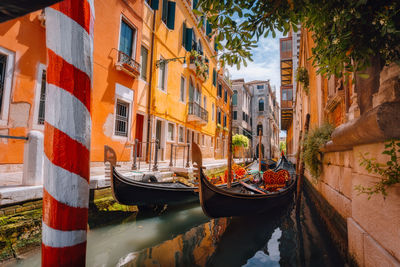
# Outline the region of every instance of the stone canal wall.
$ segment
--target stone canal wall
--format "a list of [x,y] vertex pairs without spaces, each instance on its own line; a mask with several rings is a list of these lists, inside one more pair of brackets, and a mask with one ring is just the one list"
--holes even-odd
[[355,146],[350,150],[325,153],[323,159],[323,172],[317,181],[306,171],[306,176],[310,186],[317,192],[317,198],[323,201],[319,203],[321,214],[327,221],[328,227],[333,231],[332,235],[336,237],[343,250],[347,250],[351,258],[360,266],[400,266],[400,185],[391,186],[388,190],[385,198],[380,194],[374,194],[369,200],[367,194],[360,194],[354,187],[358,185],[370,187],[373,183],[379,181],[379,176],[368,172],[364,166],[360,166],[361,156],[368,152],[367,158],[375,158],[379,163],[386,164],[388,156],[382,154],[385,147],[383,142]]
[[[28,251],[41,245],[42,204],[42,200],[31,200],[26,202],[0,207],[0,263],[5,260],[19,257]],[[135,215],[138,210],[136,206],[126,206],[118,204],[112,197],[111,188],[104,188],[102,189],[90,189],[89,217],[89,223],[88,227],[92,228],[109,223],[115,220]]]

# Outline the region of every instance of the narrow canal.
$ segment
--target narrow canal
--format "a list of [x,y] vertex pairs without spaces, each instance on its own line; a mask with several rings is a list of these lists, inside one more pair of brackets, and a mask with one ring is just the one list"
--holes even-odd
[[[92,228],[88,233],[87,266],[230,266],[341,266],[345,264],[331,242],[309,200],[305,195],[302,202],[300,216],[296,216],[294,205],[283,208],[273,213],[251,218],[230,218],[210,219],[205,216],[198,204],[181,207],[170,208],[159,216],[152,217],[148,214],[143,214],[122,219],[115,223],[110,225]],[[40,250],[36,253],[11,265],[20,266],[40,266]]]

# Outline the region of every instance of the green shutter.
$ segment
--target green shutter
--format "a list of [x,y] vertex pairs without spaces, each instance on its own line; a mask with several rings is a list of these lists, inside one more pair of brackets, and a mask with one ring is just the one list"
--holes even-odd
[[163,0],[162,11],[162,22],[163,20],[165,24],[167,20],[168,8],[168,2],[167,0]]
[[217,74],[215,68],[213,70],[213,85],[216,86],[217,75],[215,74]]
[[198,1],[199,0],[193,0],[193,9],[197,9]]
[[212,32],[211,25],[207,20],[206,23],[206,35],[209,36],[210,36]]
[[191,28],[186,28],[186,37],[185,48],[187,51],[191,51],[192,49],[192,39],[193,29]]
[[217,53],[218,51],[218,47],[217,42],[214,41],[214,49]]
[[172,1],[168,1],[168,10],[167,23],[166,23],[168,28],[171,30],[174,30],[175,22],[175,15],[176,3]]
[[159,0],[151,0],[151,4],[150,5],[153,10],[158,10],[159,8]]
[[183,25],[182,30],[183,28],[182,33],[183,31],[182,38],[182,45],[185,49],[186,45],[185,47],[186,43],[186,37],[187,39],[186,35],[187,36],[186,24],[184,21]]

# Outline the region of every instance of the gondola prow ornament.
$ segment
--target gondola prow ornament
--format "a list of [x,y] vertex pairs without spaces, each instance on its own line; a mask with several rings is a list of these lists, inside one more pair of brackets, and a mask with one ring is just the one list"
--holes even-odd
[[47,82],[48,91],[46,104],[44,149],[45,153],[44,170],[42,240],[42,266],[84,266],[86,259],[86,246],[88,214],[90,166],[91,120],[90,106],[93,66],[93,41],[94,7],[94,0],[65,0],[46,9]]

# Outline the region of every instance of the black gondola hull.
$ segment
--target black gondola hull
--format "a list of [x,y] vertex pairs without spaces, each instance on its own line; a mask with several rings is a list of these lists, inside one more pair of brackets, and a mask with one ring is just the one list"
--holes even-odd
[[293,200],[293,193],[295,189],[296,180],[294,175],[293,175],[289,185],[285,188],[277,192],[266,194],[257,194],[239,193],[217,188],[207,181],[202,171],[201,173],[200,186],[200,202],[204,213],[208,216],[212,218],[236,216],[249,216],[268,212],[268,211],[283,205],[286,205]]
[[121,204],[128,205],[162,205],[166,204],[170,205],[179,204],[184,204],[199,201],[198,194],[195,192],[195,188],[176,183],[149,183],[134,181],[126,178],[113,169],[112,174],[112,181],[111,181],[114,198]]

